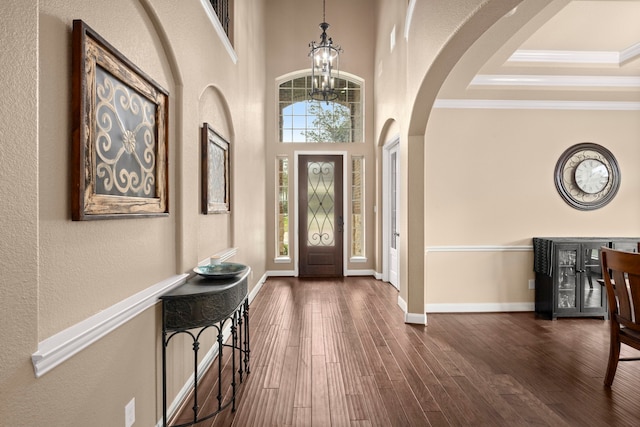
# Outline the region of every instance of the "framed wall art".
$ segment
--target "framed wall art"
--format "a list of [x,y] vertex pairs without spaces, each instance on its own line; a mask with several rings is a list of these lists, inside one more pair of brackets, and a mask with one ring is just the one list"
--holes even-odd
[[76,19],[73,24],[72,95],[72,220],[84,220],[160,216],[168,216],[168,93],[82,21]]
[[201,158],[202,180],[202,213],[206,214],[219,213],[230,213],[229,152],[229,143],[216,133],[208,123],[204,123],[201,131],[202,151]]

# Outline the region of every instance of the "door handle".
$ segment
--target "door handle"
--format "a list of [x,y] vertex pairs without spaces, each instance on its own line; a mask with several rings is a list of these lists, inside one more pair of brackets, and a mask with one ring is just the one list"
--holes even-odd
[[338,229],[337,231],[341,233],[343,232],[344,224],[343,216],[339,216],[337,220]]

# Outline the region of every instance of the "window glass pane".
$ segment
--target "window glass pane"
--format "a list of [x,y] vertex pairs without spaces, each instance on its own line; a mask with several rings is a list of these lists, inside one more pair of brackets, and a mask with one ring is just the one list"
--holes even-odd
[[[309,101],[308,94],[311,88],[311,76],[303,76],[281,83],[279,91],[279,107],[281,119],[279,125],[281,129],[281,142],[307,142],[311,143],[320,142],[326,143],[363,142],[361,90],[360,84],[341,78],[335,78],[335,86],[339,93],[337,100],[327,102]],[[291,134],[283,131],[292,128],[296,129]]]
[[289,178],[288,171],[288,157],[278,157],[277,162],[277,204],[278,208],[277,217],[277,256],[282,257],[289,256],[289,235],[288,226],[289,220],[288,209],[289,205],[288,200],[288,182]]
[[354,156],[352,159],[352,178],[351,182],[352,190],[352,197],[351,210],[352,218],[351,225],[352,229],[351,242],[351,256],[365,257],[364,246],[364,213],[363,209],[364,199],[364,158],[361,156]]

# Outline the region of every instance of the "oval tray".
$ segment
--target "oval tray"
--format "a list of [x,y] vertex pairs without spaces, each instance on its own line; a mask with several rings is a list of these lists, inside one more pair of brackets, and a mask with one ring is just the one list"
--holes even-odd
[[247,266],[242,264],[229,262],[225,262],[218,264],[212,264],[194,267],[193,271],[197,274],[204,277],[218,279],[224,279],[234,277],[244,272],[247,268]]

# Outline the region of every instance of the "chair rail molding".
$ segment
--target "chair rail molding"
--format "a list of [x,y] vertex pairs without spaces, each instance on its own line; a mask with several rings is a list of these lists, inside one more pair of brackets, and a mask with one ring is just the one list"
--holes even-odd
[[452,245],[450,246],[427,246],[425,249],[425,253],[440,252],[529,252],[533,251],[533,245],[458,245],[460,246]]
[[156,304],[160,295],[185,282],[189,274],[180,274],[168,278],[62,331],[38,343],[38,350],[32,354],[32,361],[36,378],[40,377],[98,340],[127,322],[148,308]]

